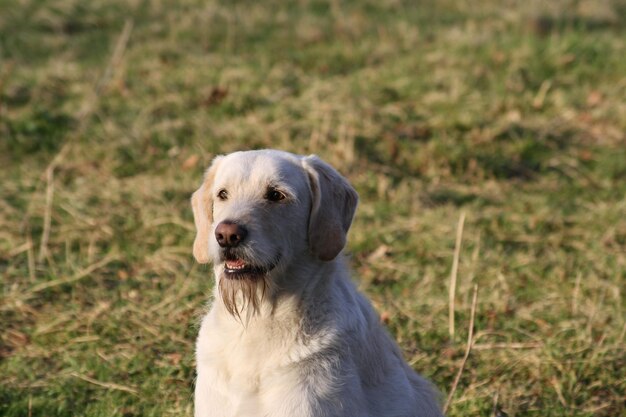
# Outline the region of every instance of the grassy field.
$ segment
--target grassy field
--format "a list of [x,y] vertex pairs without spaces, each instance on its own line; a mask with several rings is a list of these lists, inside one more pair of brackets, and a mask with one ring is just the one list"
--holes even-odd
[[[189,198],[214,154],[267,147],[320,155],[349,177],[362,200],[348,242],[356,281],[373,302],[413,367],[434,381],[446,398],[452,393],[448,416],[626,416],[626,3],[622,1],[561,0],[550,2],[433,0],[299,1],[153,1],[1,0],[0,17],[0,416],[191,416],[195,334],[213,283],[208,268],[194,263],[190,249],[194,233]],[[478,289],[471,350],[462,370],[467,345],[474,285]],[[449,335],[450,286],[454,275],[455,330]]]

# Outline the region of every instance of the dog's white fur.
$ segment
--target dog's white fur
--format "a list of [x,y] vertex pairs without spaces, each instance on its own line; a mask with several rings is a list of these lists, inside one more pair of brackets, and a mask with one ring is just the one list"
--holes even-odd
[[[197,379],[195,393],[195,417],[360,417],[441,416],[436,395],[430,384],[411,369],[403,359],[399,349],[379,323],[377,315],[365,297],[358,293],[350,279],[346,263],[341,253],[357,204],[357,194],[345,179],[327,164],[315,156],[303,157],[280,151],[264,150],[233,153],[215,158],[201,185],[192,198],[197,234],[194,244],[194,256],[200,264],[213,261],[216,280],[225,280],[224,262],[213,231],[220,221],[231,220],[246,226],[249,233],[242,250],[246,260],[257,265],[268,265],[279,259],[266,278],[267,284],[257,311],[241,297],[237,300],[241,315],[230,314],[225,307],[217,284],[212,308],[203,319],[197,343]],[[279,202],[267,201],[267,187],[278,189],[287,197]],[[221,190],[228,190],[228,199],[223,201],[216,197]]]

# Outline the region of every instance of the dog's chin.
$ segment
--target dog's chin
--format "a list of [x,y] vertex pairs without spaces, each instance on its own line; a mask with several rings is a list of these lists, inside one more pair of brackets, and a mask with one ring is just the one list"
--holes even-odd
[[280,257],[276,257],[275,260],[264,265],[258,265],[250,262],[232,252],[226,252],[222,260],[222,272],[219,281],[219,290],[224,305],[229,313],[234,316],[240,317],[240,314],[246,309],[255,314],[259,312],[262,302],[266,295],[266,293],[271,286],[271,273],[277,266]]

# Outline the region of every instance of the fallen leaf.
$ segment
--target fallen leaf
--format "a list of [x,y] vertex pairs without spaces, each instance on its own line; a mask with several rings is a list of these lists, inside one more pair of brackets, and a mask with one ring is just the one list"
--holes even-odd
[[170,362],[174,365],[178,365],[180,362],[182,358],[182,355],[179,353],[174,352],[176,353],[170,353],[165,355]]
[[197,155],[192,155],[185,159],[185,160],[182,164],[182,169],[184,170],[188,170],[194,168],[197,164],[199,160],[199,156]]
[[380,259],[389,255],[390,253],[390,247],[384,244],[380,246],[373,252],[367,257],[367,261],[370,262],[374,262]]
[[586,104],[591,107],[594,107],[602,103],[603,99],[603,97],[601,93],[596,90],[592,90],[588,95],[586,100]]
[[388,311],[383,311],[380,315],[380,322],[383,323],[388,323],[390,319],[391,315]]
[[205,106],[209,107],[221,103],[225,99],[228,94],[228,89],[223,87],[215,86],[211,90],[202,102]]

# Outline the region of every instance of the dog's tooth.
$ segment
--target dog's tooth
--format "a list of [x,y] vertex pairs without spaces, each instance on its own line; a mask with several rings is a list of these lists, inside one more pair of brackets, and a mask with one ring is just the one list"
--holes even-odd
[[235,270],[241,270],[246,268],[247,266],[247,264],[243,263],[244,264],[236,263],[232,263],[226,262],[226,266],[228,269]]

